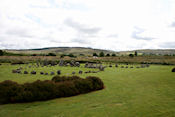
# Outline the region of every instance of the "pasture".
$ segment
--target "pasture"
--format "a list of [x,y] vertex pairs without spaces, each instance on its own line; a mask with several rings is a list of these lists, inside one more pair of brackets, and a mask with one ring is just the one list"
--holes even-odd
[[[92,71],[96,71],[96,69],[84,68],[83,66],[79,67],[62,67],[58,66],[54,67],[45,67],[33,68],[25,67],[27,65],[18,65],[2,64],[0,67],[0,82],[7,80],[11,80],[15,81],[19,83],[32,82],[38,80],[46,80],[51,79],[54,75],[40,75],[39,72],[41,71],[49,73],[53,71],[56,73],[57,70],[61,70],[61,75],[73,75],[70,73],[75,72],[75,75],[78,75],[82,77],[91,76],[96,76],[100,77],[104,81],[105,89],[98,91],[71,97],[61,98],[45,101],[41,101],[29,103],[25,103],[9,104],[0,105],[0,117],[175,117],[175,73],[172,73],[171,70],[174,66],[152,65],[147,68],[136,68],[138,65],[128,65],[129,68],[121,68],[121,66],[127,66],[125,65],[120,65],[117,69],[113,64],[113,67],[108,67],[103,71],[96,73],[78,74],[79,69],[83,71],[83,72],[91,70]],[[34,70],[38,73],[36,75],[28,74],[15,74],[11,71],[20,67],[24,68],[22,69],[30,72]],[[130,68],[130,66],[133,66],[134,68]]]

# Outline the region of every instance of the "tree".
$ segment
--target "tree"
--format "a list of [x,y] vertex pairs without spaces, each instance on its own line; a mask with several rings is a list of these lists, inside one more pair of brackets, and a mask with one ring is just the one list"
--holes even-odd
[[76,57],[71,53],[67,56],[72,57]]
[[100,52],[99,56],[102,57],[104,57],[104,53],[102,52]]
[[49,53],[48,56],[56,56],[56,54],[54,53]]
[[30,56],[37,56],[37,54],[33,54]]
[[129,54],[129,57],[134,57],[134,55],[133,54]]
[[93,53],[93,56],[98,56],[97,53]]
[[135,56],[139,55],[138,54],[136,50],[135,52]]
[[107,55],[106,53],[106,57],[109,57],[110,56],[109,52]]
[[64,58],[64,56],[67,56],[65,54],[61,54],[60,57],[60,58]]
[[4,53],[1,49],[0,51],[0,56],[3,56],[4,54]]
[[113,53],[112,55],[113,57],[117,55]]
[[83,54],[78,54],[81,56],[86,56]]

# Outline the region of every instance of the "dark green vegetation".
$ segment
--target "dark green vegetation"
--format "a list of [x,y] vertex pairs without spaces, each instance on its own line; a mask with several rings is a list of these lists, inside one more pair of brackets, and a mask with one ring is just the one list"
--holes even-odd
[[76,95],[84,93],[87,93],[91,91],[99,90],[104,88],[104,84],[103,83],[98,77],[94,77],[90,76],[84,79],[77,76],[65,76],[59,77],[61,76],[55,76],[52,80],[48,80],[42,81],[38,80],[34,82],[31,83],[19,84],[15,82],[8,80],[6,80],[0,83],[0,104],[11,103],[22,102],[26,102],[39,101],[57,98],[63,97],[67,97]]
[[[120,66],[127,66],[122,64],[117,68],[113,67],[106,68],[104,72],[93,73],[87,74],[83,74],[80,76],[84,78],[90,75],[96,76],[101,78],[105,85],[105,89],[81,95],[71,97],[61,98],[45,101],[34,102],[30,103],[10,104],[0,105],[0,116],[3,117],[93,117],[136,117],[174,117],[175,113],[175,73],[170,71],[174,68],[174,66],[152,65],[148,68],[136,68],[138,65],[128,65],[129,68],[122,68]],[[62,71],[62,75],[68,75],[74,71],[77,73],[80,69],[84,72],[92,69],[85,68],[71,67],[53,67],[35,68],[27,69],[27,71],[35,70],[37,73],[36,75],[26,74],[12,74],[11,70],[25,65],[16,65],[2,64],[0,67],[0,81],[8,80],[12,80],[21,84],[28,82],[32,82],[38,80],[49,80],[52,78],[51,75],[42,75],[38,74],[39,71],[46,71],[50,74],[50,71],[57,71],[58,69]],[[135,68],[130,68],[131,66]]]
[[172,72],[175,72],[175,68],[174,69],[173,67]]

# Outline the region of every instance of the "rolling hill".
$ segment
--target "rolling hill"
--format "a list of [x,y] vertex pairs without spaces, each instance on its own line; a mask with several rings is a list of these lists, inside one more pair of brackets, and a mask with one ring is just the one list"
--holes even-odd
[[30,54],[41,54],[54,53],[58,55],[65,54],[69,54],[71,53],[75,55],[81,55],[79,54],[88,55],[92,55],[94,53],[100,54],[98,53],[103,52],[106,54],[108,53],[112,54],[113,53],[117,54],[118,52],[113,51],[109,50],[95,49],[91,48],[75,47],[50,47],[52,48],[47,48],[31,49],[25,49],[17,50],[13,50],[9,49],[4,51],[14,53]]
[[54,53],[58,55],[65,54],[69,54],[71,53],[75,55],[79,55],[81,54],[88,55],[92,55],[94,53],[100,54],[98,53],[103,52],[106,54],[108,53],[110,54],[114,53],[118,55],[127,55],[131,53],[134,53],[136,51],[140,54],[149,55],[175,55],[175,49],[146,49],[140,50],[126,51],[117,51],[116,53],[116,51],[100,49],[87,48],[83,47],[51,47],[47,48],[31,49],[22,49],[18,50],[12,49],[8,49],[4,50],[7,52],[16,53],[20,54],[18,53],[27,54],[41,54]]

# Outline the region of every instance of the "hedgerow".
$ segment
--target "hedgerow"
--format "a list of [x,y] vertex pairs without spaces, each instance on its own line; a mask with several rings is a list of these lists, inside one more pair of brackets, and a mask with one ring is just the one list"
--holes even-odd
[[104,85],[101,79],[97,77],[90,76],[84,79],[77,76],[73,76],[69,77],[65,76],[55,76],[51,79],[53,80],[48,80],[42,81],[38,80],[36,81],[31,83],[19,84],[15,82],[8,80],[4,81],[0,83],[0,104],[10,103],[29,102],[36,101],[40,101],[52,99],[62,97],[67,97],[89,92],[102,89],[104,88]]

